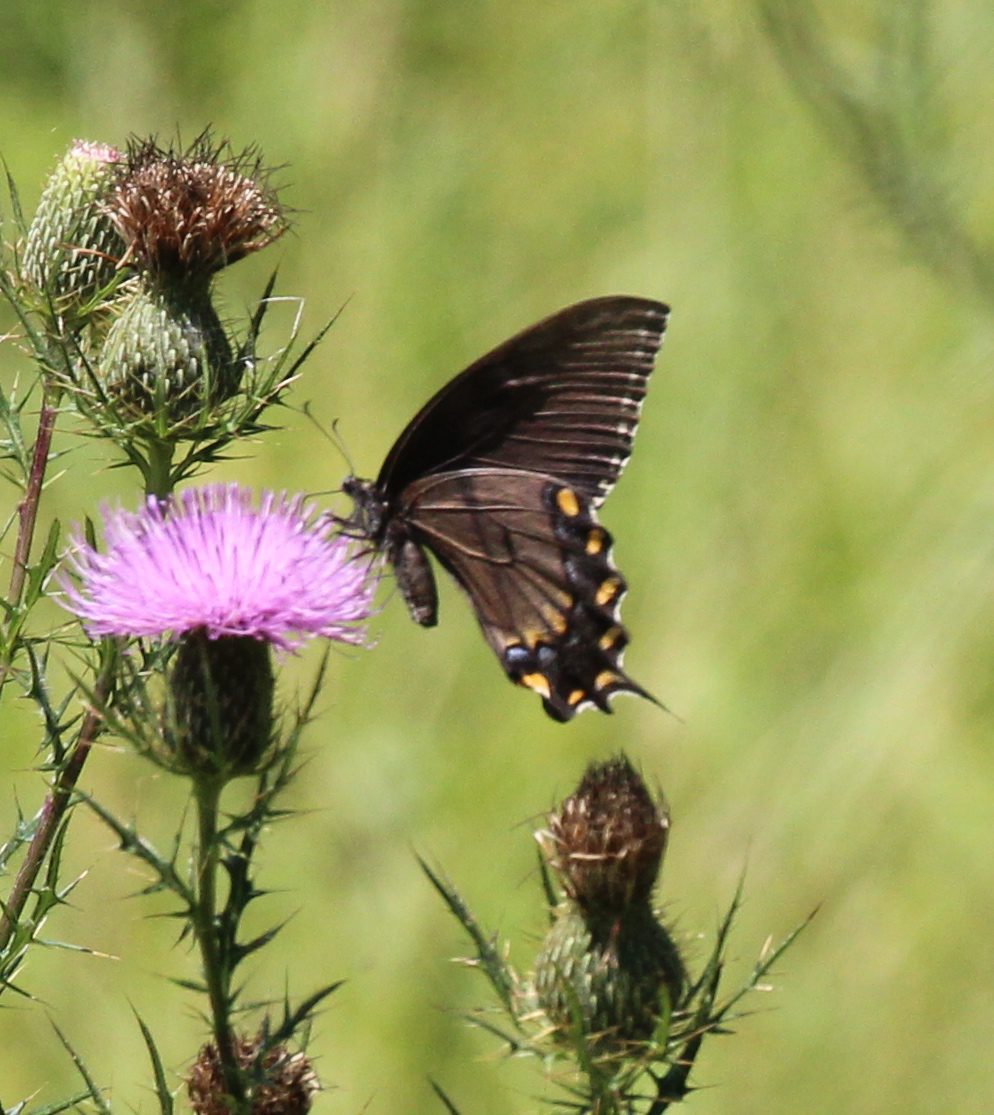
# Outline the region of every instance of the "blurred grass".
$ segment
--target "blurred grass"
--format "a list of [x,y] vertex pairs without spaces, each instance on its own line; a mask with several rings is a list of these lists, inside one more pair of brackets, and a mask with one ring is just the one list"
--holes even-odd
[[[542,1087],[529,1066],[503,1062],[456,1015],[485,997],[481,981],[447,961],[466,946],[415,865],[413,848],[443,865],[484,922],[510,935],[517,963],[526,968],[542,923],[528,821],[573,787],[586,761],[625,747],[668,791],[675,823],[662,895],[685,933],[710,932],[747,864],[746,902],[735,939],[744,971],[767,934],[780,937],[823,902],[755,1018],[705,1048],[689,1109],[704,1115],[759,1112],[987,1112],[994,1108],[991,989],[994,660],[994,306],[960,274],[921,253],[848,146],[786,76],[758,11],[734,2],[457,3],[97,5],[13,1],[0,48],[1,146],[30,210],[47,170],[74,136],[119,142],[128,132],[195,135],[205,123],[285,164],[286,201],[299,210],[294,235],[225,277],[224,304],[236,318],[278,263],[282,292],[304,297],[311,330],[348,303],[297,392],[325,426],[336,420],[359,474],[370,475],[413,410],[449,375],[529,321],[583,296],[626,290],[671,301],[674,315],[630,469],[603,514],[629,582],[630,669],[683,719],[625,700],[611,719],[588,714],[565,730],[542,717],[536,700],[507,686],[456,590],[444,585],[440,629],[419,631],[392,598],[377,622],[378,648],[337,659],[294,800],[303,815],[271,833],[262,882],[277,892],[257,915],[267,923],[298,911],[252,979],[252,995],[278,997],[347,977],[313,1033],[325,1111],[436,1111],[428,1074],[468,1113],[533,1112]],[[75,1085],[47,1018],[53,1016],[121,1108],[153,1109],[134,1006],[153,1026],[167,1064],[181,1071],[204,1033],[193,1002],[164,978],[191,973],[195,961],[134,893],[141,883],[101,829],[80,813],[70,856],[86,877],[47,934],[115,954],[112,961],[52,951],[34,957],[21,981],[40,999],[0,1013],[0,1103],[53,1100]],[[992,12],[975,1],[908,7],[928,15],[927,134],[915,135],[965,230],[983,244],[992,222]],[[299,413],[286,413],[287,426],[214,474],[257,483],[330,491],[348,470],[330,441]],[[184,806],[183,792],[131,756],[107,749],[90,764],[87,786],[165,840]],[[50,489],[49,513],[78,520],[107,495],[134,502],[129,477],[109,470],[97,447],[64,432],[70,470]],[[845,73],[879,76],[889,8],[842,0],[822,30]],[[33,712],[4,707],[5,816],[37,807]],[[290,694],[316,667],[307,654],[283,675]],[[7,383],[17,363],[8,345],[1,370]]]

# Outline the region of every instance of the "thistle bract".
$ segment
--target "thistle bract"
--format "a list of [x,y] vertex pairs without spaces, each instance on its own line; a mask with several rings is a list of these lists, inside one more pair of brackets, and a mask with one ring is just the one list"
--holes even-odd
[[265,766],[276,744],[273,713],[274,677],[268,644],[248,636],[229,636],[211,639],[201,630],[182,636],[169,675],[169,700],[163,726],[164,747],[160,756],[173,772],[226,779],[253,773]]
[[[290,1052],[283,1044],[264,1049],[262,1034],[252,1039],[243,1036],[237,1040],[235,1055],[246,1081],[252,1115],[303,1115],[310,1110],[314,1097],[320,1089],[320,1083],[309,1059],[301,1052]],[[191,1105],[196,1115],[231,1115],[231,1098],[227,1093],[220,1055],[215,1044],[210,1042],[203,1046],[188,1074],[186,1083]]]
[[599,1052],[623,1052],[633,1044],[651,1039],[661,1021],[665,1025],[683,983],[683,966],[673,942],[646,903],[635,904],[613,917],[589,917],[569,902],[560,907],[535,966],[536,991],[541,1007],[562,1033],[577,1031],[592,1040]]

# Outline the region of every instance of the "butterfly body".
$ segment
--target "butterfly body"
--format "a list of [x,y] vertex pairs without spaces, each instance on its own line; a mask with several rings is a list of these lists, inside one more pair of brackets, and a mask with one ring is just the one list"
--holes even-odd
[[423,627],[435,626],[437,622],[438,603],[437,590],[429,559],[423,548],[415,539],[403,515],[393,510],[372,482],[350,476],[343,485],[343,491],[354,500],[355,510],[351,523],[358,533],[384,554],[394,571],[395,577],[412,619]]
[[437,623],[437,594],[429,551],[467,593],[486,638],[510,679],[539,693],[548,715],[564,722],[589,704],[609,712],[608,696],[629,691],[653,699],[620,668],[627,635],[619,620],[619,603],[627,585],[611,561],[611,535],[598,523],[596,510],[613,485],[629,456],[648,377],[665,327],[667,307],[645,299],[614,297],[573,305],[504,343],[442,388],[411,421],[390,452],[375,482],[349,478],[343,488],[356,502],[351,526],[387,557],[413,620],[426,627]]

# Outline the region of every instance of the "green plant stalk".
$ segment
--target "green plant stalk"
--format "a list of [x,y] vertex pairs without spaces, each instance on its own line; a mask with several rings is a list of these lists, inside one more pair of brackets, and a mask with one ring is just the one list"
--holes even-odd
[[145,477],[146,496],[154,496],[164,500],[171,496],[174,484],[171,469],[175,446],[174,442],[155,440],[148,445],[148,462]]
[[[35,831],[0,918],[0,952],[7,949],[70,803],[92,745],[100,731],[103,720],[99,710],[110,691],[113,656],[109,656],[95,686],[93,704],[85,717],[72,752],[57,774],[52,788],[36,817]],[[31,464],[18,514],[18,531],[9,591],[10,605],[16,607],[22,598],[58,412],[57,405],[60,390],[49,377],[45,384],[38,431],[32,453]]]
[[102,727],[103,717],[100,711],[110,691],[112,683],[114,656],[109,655],[94,689],[92,706],[86,714],[72,752],[57,774],[51,791],[44,802],[36,818],[35,831],[10,893],[3,905],[3,914],[0,918],[0,953],[7,949],[64,817],[72,801],[74,791],[91,748]]
[[221,1063],[227,1092],[233,1101],[233,1115],[248,1109],[241,1071],[236,1057],[234,1036],[230,1020],[230,973],[222,959],[217,930],[217,878],[219,863],[218,819],[220,798],[225,781],[217,776],[194,778],[198,820],[197,891],[192,918],[202,960],[204,981],[210,1005],[214,1037]]
[[11,606],[16,607],[20,602],[24,587],[40,502],[56,422],[58,390],[49,383],[44,390],[38,430],[32,454],[32,460],[23,498],[18,509],[19,529],[16,543],[8,598]]

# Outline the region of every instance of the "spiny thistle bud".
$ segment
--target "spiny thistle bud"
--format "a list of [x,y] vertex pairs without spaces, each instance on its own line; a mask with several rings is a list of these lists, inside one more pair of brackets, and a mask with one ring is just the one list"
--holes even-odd
[[[320,1089],[320,1083],[309,1059],[301,1052],[291,1053],[283,1044],[262,1052],[264,1036],[262,1032],[254,1038],[237,1038],[235,1053],[239,1067],[246,1076],[251,1115],[305,1115],[310,1109],[314,1096]],[[211,1041],[203,1046],[188,1074],[186,1082],[192,1108],[199,1115],[231,1115],[231,1099],[226,1089],[220,1055],[215,1044]]]
[[669,821],[664,808],[654,801],[638,774],[623,755],[606,763],[590,765],[578,789],[549,816],[548,829],[536,835],[551,867],[558,877],[566,895],[535,964],[535,989],[539,1003],[562,1034],[589,1039],[598,1053],[623,1054],[633,1043],[649,1041],[680,999],[685,981],[684,968],[674,943],[651,909],[650,899],[665,847]]
[[636,904],[614,915],[587,915],[568,903],[560,909],[536,961],[535,988],[539,1003],[549,1018],[566,1036],[578,1032],[592,1040],[598,1053],[620,1053],[653,1037],[661,1021],[665,1025],[684,983],[683,965],[672,941],[648,904]]
[[157,437],[182,434],[174,425],[234,395],[240,384],[243,366],[232,354],[230,344],[210,299],[211,277],[223,267],[270,244],[287,229],[287,221],[273,191],[266,184],[261,158],[252,150],[233,155],[227,142],[216,143],[206,131],[185,151],[161,147],[152,139],[133,142],[104,208],[107,215],[126,245],[125,258],[139,273],[138,287],[112,326],[97,364],[99,379],[126,421],[150,417]]
[[126,165],[107,203],[107,213],[128,246],[128,254],[140,271],[170,282],[205,279],[220,269],[272,243],[286,231],[287,220],[273,190],[266,184],[267,172],[254,148],[235,155],[226,141],[216,142],[206,131],[185,151],[159,147],[154,139],[133,142],[129,147]]
[[99,357],[98,370],[100,381],[128,420],[146,416],[159,419],[167,427],[206,406],[230,397],[238,388],[243,367],[233,356],[225,331],[205,290],[138,283],[109,330]]
[[553,870],[558,874],[567,896],[585,910],[617,911],[634,902],[647,901],[656,881],[667,840],[669,821],[665,806],[657,806],[637,773],[623,755],[606,763],[590,765],[578,788],[548,818],[549,828],[536,835]]
[[50,309],[70,319],[85,315],[96,296],[114,280],[117,263],[124,251],[122,239],[102,205],[113,185],[122,156],[115,148],[102,144],[76,140],[48,180],[28,232],[22,263],[23,275]]
[[258,771],[268,758],[275,738],[273,719],[274,679],[269,646],[261,640],[243,636],[210,639],[202,629],[182,637],[169,679],[171,723],[167,724],[167,743],[174,752],[176,770],[196,776],[231,778]]

